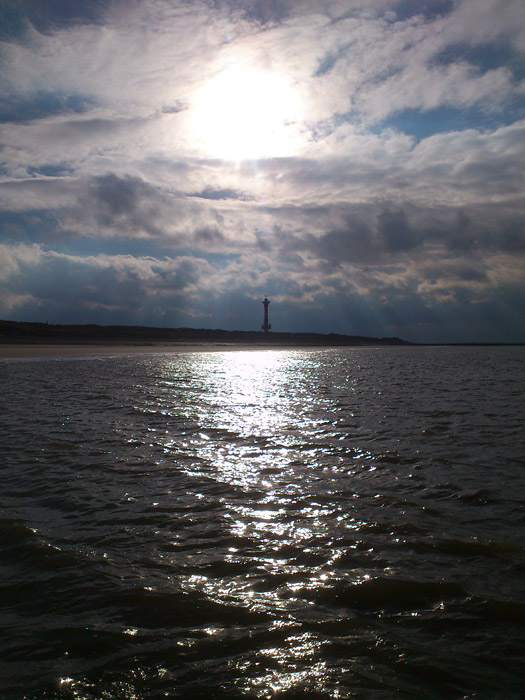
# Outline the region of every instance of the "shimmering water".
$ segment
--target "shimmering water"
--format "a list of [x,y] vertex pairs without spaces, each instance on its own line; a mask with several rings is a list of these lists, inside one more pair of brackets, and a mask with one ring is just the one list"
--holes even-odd
[[512,699],[524,697],[525,547],[523,402],[525,349],[521,348],[353,348],[346,349],[166,354],[0,363],[3,405],[1,410],[0,583],[1,618],[0,663],[2,698],[215,698]]

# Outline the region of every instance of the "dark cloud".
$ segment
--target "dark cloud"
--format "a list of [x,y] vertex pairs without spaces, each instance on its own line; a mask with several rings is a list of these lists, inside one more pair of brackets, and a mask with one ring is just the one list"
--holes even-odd
[[319,238],[310,238],[310,249],[320,258],[329,261],[335,265],[345,262],[357,263],[377,261],[376,254],[377,248],[372,231],[364,221],[349,219],[345,228],[330,231]]
[[187,196],[212,200],[221,200],[232,199],[242,201],[248,201],[253,200],[253,197],[230,188],[215,189],[209,186],[198,192],[191,193]]
[[0,4],[0,37],[6,37],[11,39],[23,36],[27,30],[28,23],[30,23],[40,31],[47,32],[55,30],[62,27],[80,23],[100,22],[107,9],[107,3],[102,0],[82,0],[82,2],[72,2],[68,0],[46,0],[42,2],[27,0],[3,0]]
[[81,114],[88,111],[93,106],[93,102],[89,97],[81,95],[63,94],[52,92],[43,92],[39,91],[32,95],[20,97],[14,96],[6,97],[0,104],[0,122],[26,122],[55,115],[72,113]]
[[127,319],[143,320],[152,309],[158,318],[175,304],[185,306],[184,293],[208,271],[208,264],[202,259],[184,257],[173,259],[134,258],[130,256],[111,256],[83,257],[44,252],[37,246],[16,248],[9,267],[3,271],[8,274],[9,297],[19,297],[17,304],[25,314],[32,308],[38,318],[51,314],[68,321],[75,308],[80,317],[93,320],[99,311],[105,314],[118,313]]
[[419,271],[422,278],[434,284],[442,280],[453,281],[478,282],[486,282],[488,278],[486,267],[482,262],[477,265],[472,263],[457,261],[447,261],[445,260],[441,263],[427,263],[421,266]]
[[203,245],[214,243],[219,243],[224,240],[224,236],[218,228],[215,227],[211,228],[204,228],[198,229],[193,233],[193,237],[196,242]]
[[326,219],[341,217],[341,225],[318,236],[285,236],[281,243],[285,250],[308,250],[321,259],[336,265],[348,263],[383,264],[395,257],[424,245],[425,239],[415,230],[406,213],[401,209],[381,209],[377,215],[374,208],[355,207],[354,211],[347,205],[341,207],[342,211],[338,215],[336,206],[325,212]]
[[160,197],[157,190],[140,179],[128,176],[120,177],[112,174],[94,178],[89,188],[90,205],[93,209],[96,223],[103,228],[121,228],[126,227],[133,231],[143,231],[149,235],[156,236],[160,235],[161,231],[155,223],[157,216],[155,205]]
[[402,210],[393,211],[385,210],[378,215],[378,233],[387,251],[393,253],[410,250],[421,244],[421,238],[418,234],[412,227],[408,220],[406,213]]
[[122,178],[113,174],[109,174],[95,178],[91,186],[91,190],[93,197],[99,204],[98,211],[101,218],[105,216],[112,218],[124,215],[132,214],[137,210],[139,201],[145,197],[153,194],[154,189],[139,179],[126,176]]
[[167,114],[176,114],[188,108],[183,101],[179,101],[171,105],[167,105],[162,107],[161,112]]
[[194,247],[208,249],[215,247],[224,241],[225,237],[220,228],[220,214],[212,209],[205,203],[196,202],[181,195],[168,192],[162,187],[153,185],[138,177],[124,176],[108,173],[78,184],[79,194],[74,205],[63,210],[60,221],[64,231],[72,231],[77,235],[96,235],[131,239],[132,237],[153,239],[156,245],[181,248]]

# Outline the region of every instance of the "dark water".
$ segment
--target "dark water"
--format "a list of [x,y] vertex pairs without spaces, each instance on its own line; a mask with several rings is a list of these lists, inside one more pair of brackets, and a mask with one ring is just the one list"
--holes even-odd
[[0,363],[2,385],[0,535],[0,681],[2,698],[211,698],[524,699],[525,547],[523,400],[525,348],[384,348],[305,351],[227,352]]

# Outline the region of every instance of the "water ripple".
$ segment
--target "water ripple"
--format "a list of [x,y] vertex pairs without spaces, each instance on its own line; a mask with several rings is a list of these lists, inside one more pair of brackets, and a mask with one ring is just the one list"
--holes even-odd
[[369,348],[336,350],[205,353],[0,363],[4,391],[2,421],[3,488],[0,497],[0,597],[3,605],[1,671],[5,699],[196,698],[274,697],[305,698],[522,698],[525,552],[518,527],[525,522],[522,482],[524,357],[522,348]]

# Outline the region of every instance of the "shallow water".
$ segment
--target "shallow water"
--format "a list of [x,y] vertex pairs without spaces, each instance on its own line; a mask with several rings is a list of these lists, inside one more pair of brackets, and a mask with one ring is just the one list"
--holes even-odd
[[510,700],[524,697],[525,566],[523,469],[525,464],[523,429],[524,348],[351,348],[345,349],[199,353],[2,362],[0,541],[0,598],[3,608],[0,644],[0,685],[4,698],[288,698],[473,698]]

